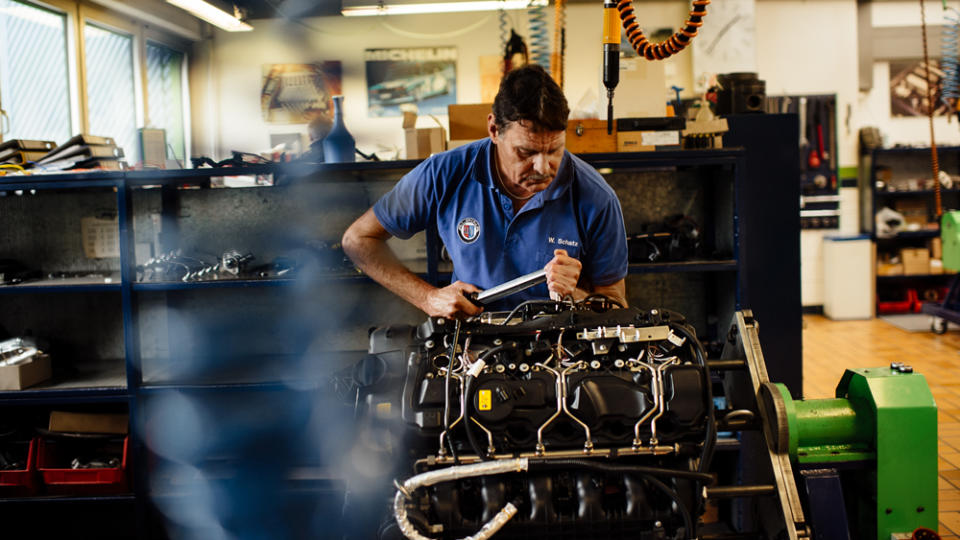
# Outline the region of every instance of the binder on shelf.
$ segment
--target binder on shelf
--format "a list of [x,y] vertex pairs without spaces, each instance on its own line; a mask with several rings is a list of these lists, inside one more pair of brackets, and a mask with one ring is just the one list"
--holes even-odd
[[49,151],[56,147],[56,143],[52,141],[40,140],[18,139],[13,139],[1,142],[0,143],[0,151],[11,149],[26,150],[42,150]]
[[[122,151],[116,145],[113,138],[96,136],[84,134],[80,134],[73,137],[66,142],[53,149],[45,156],[38,161],[39,165],[49,166],[51,163],[64,158],[75,156],[87,151],[86,157],[123,157]],[[116,150],[120,150],[119,155]]]
[[26,164],[31,162],[35,162],[45,156],[48,153],[44,151],[35,151],[14,150],[6,152],[0,153],[0,163]]

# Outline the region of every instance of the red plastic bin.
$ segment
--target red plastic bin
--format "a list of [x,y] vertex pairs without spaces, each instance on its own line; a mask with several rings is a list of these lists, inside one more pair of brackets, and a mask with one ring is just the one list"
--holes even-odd
[[910,313],[918,303],[917,290],[908,288],[905,300],[887,301],[877,301],[877,310],[878,314],[889,314]]
[[33,495],[37,493],[39,486],[36,465],[37,439],[35,438],[28,441],[24,441],[18,444],[27,445],[27,451],[26,468],[22,470],[12,470],[0,471],[0,497],[19,497]]
[[123,438],[121,466],[114,468],[102,468],[80,469],[65,468],[66,457],[63,447],[81,445],[85,442],[40,438],[38,449],[38,469],[48,494],[91,495],[109,495],[129,492],[127,466],[129,451],[129,436]]

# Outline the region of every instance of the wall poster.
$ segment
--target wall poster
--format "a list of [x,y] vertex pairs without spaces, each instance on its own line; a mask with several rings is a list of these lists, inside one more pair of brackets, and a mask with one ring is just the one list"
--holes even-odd
[[261,109],[264,120],[270,123],[293,124],[307,123],[317,115],[324,115],[332,120],[333,116],[332,96],[342,93],[342,70],[340,61],[328,61],[310,64],[267,64],[262,67]]
[[457,52],[455,47],[429,47],[417,48],[366,49],[365,54],[368,95],[368,116],[376,117],[401,116],[400,104],[415,103],[420,115],[437,114],[447,115],[447,106],[456,103],[456,64]]
[[[889,62],[890,82],[891,116],[895,117],[926,116],[928,108],[926,70],[923,60],[902,60]],[[930,59],[930,75],[934,90],[935,115],[945,115],[949,113],[949,107],[941,101],[942,84],[945,74],[939,64],[939,60]]]

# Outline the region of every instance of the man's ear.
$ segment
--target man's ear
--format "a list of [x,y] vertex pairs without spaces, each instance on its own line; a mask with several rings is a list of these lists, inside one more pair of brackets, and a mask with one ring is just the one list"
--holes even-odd
[[496,122],[496,118],[493,113],[489,113],[487,118],[488,126],[488,134],[493,142],[496,143],[498,142],[497,135],[498,137],[498,132]]

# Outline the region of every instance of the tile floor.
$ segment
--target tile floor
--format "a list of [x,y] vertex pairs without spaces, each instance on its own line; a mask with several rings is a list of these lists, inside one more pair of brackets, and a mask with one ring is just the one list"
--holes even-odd
[[805,316],[803,335],[803,389],[805,398],[824,398],[833,396],[835,387],[846,367],[876,367],[889,365],[893,360],[913,365],[916,371],[925,375],[938,406],[939,446],[939,509],[940,533],[944,540],[960,540],[960,330],[952,330],[941,336],[928,332],[907,332],[878,319],[863,321],[833,321],[821,316]]

